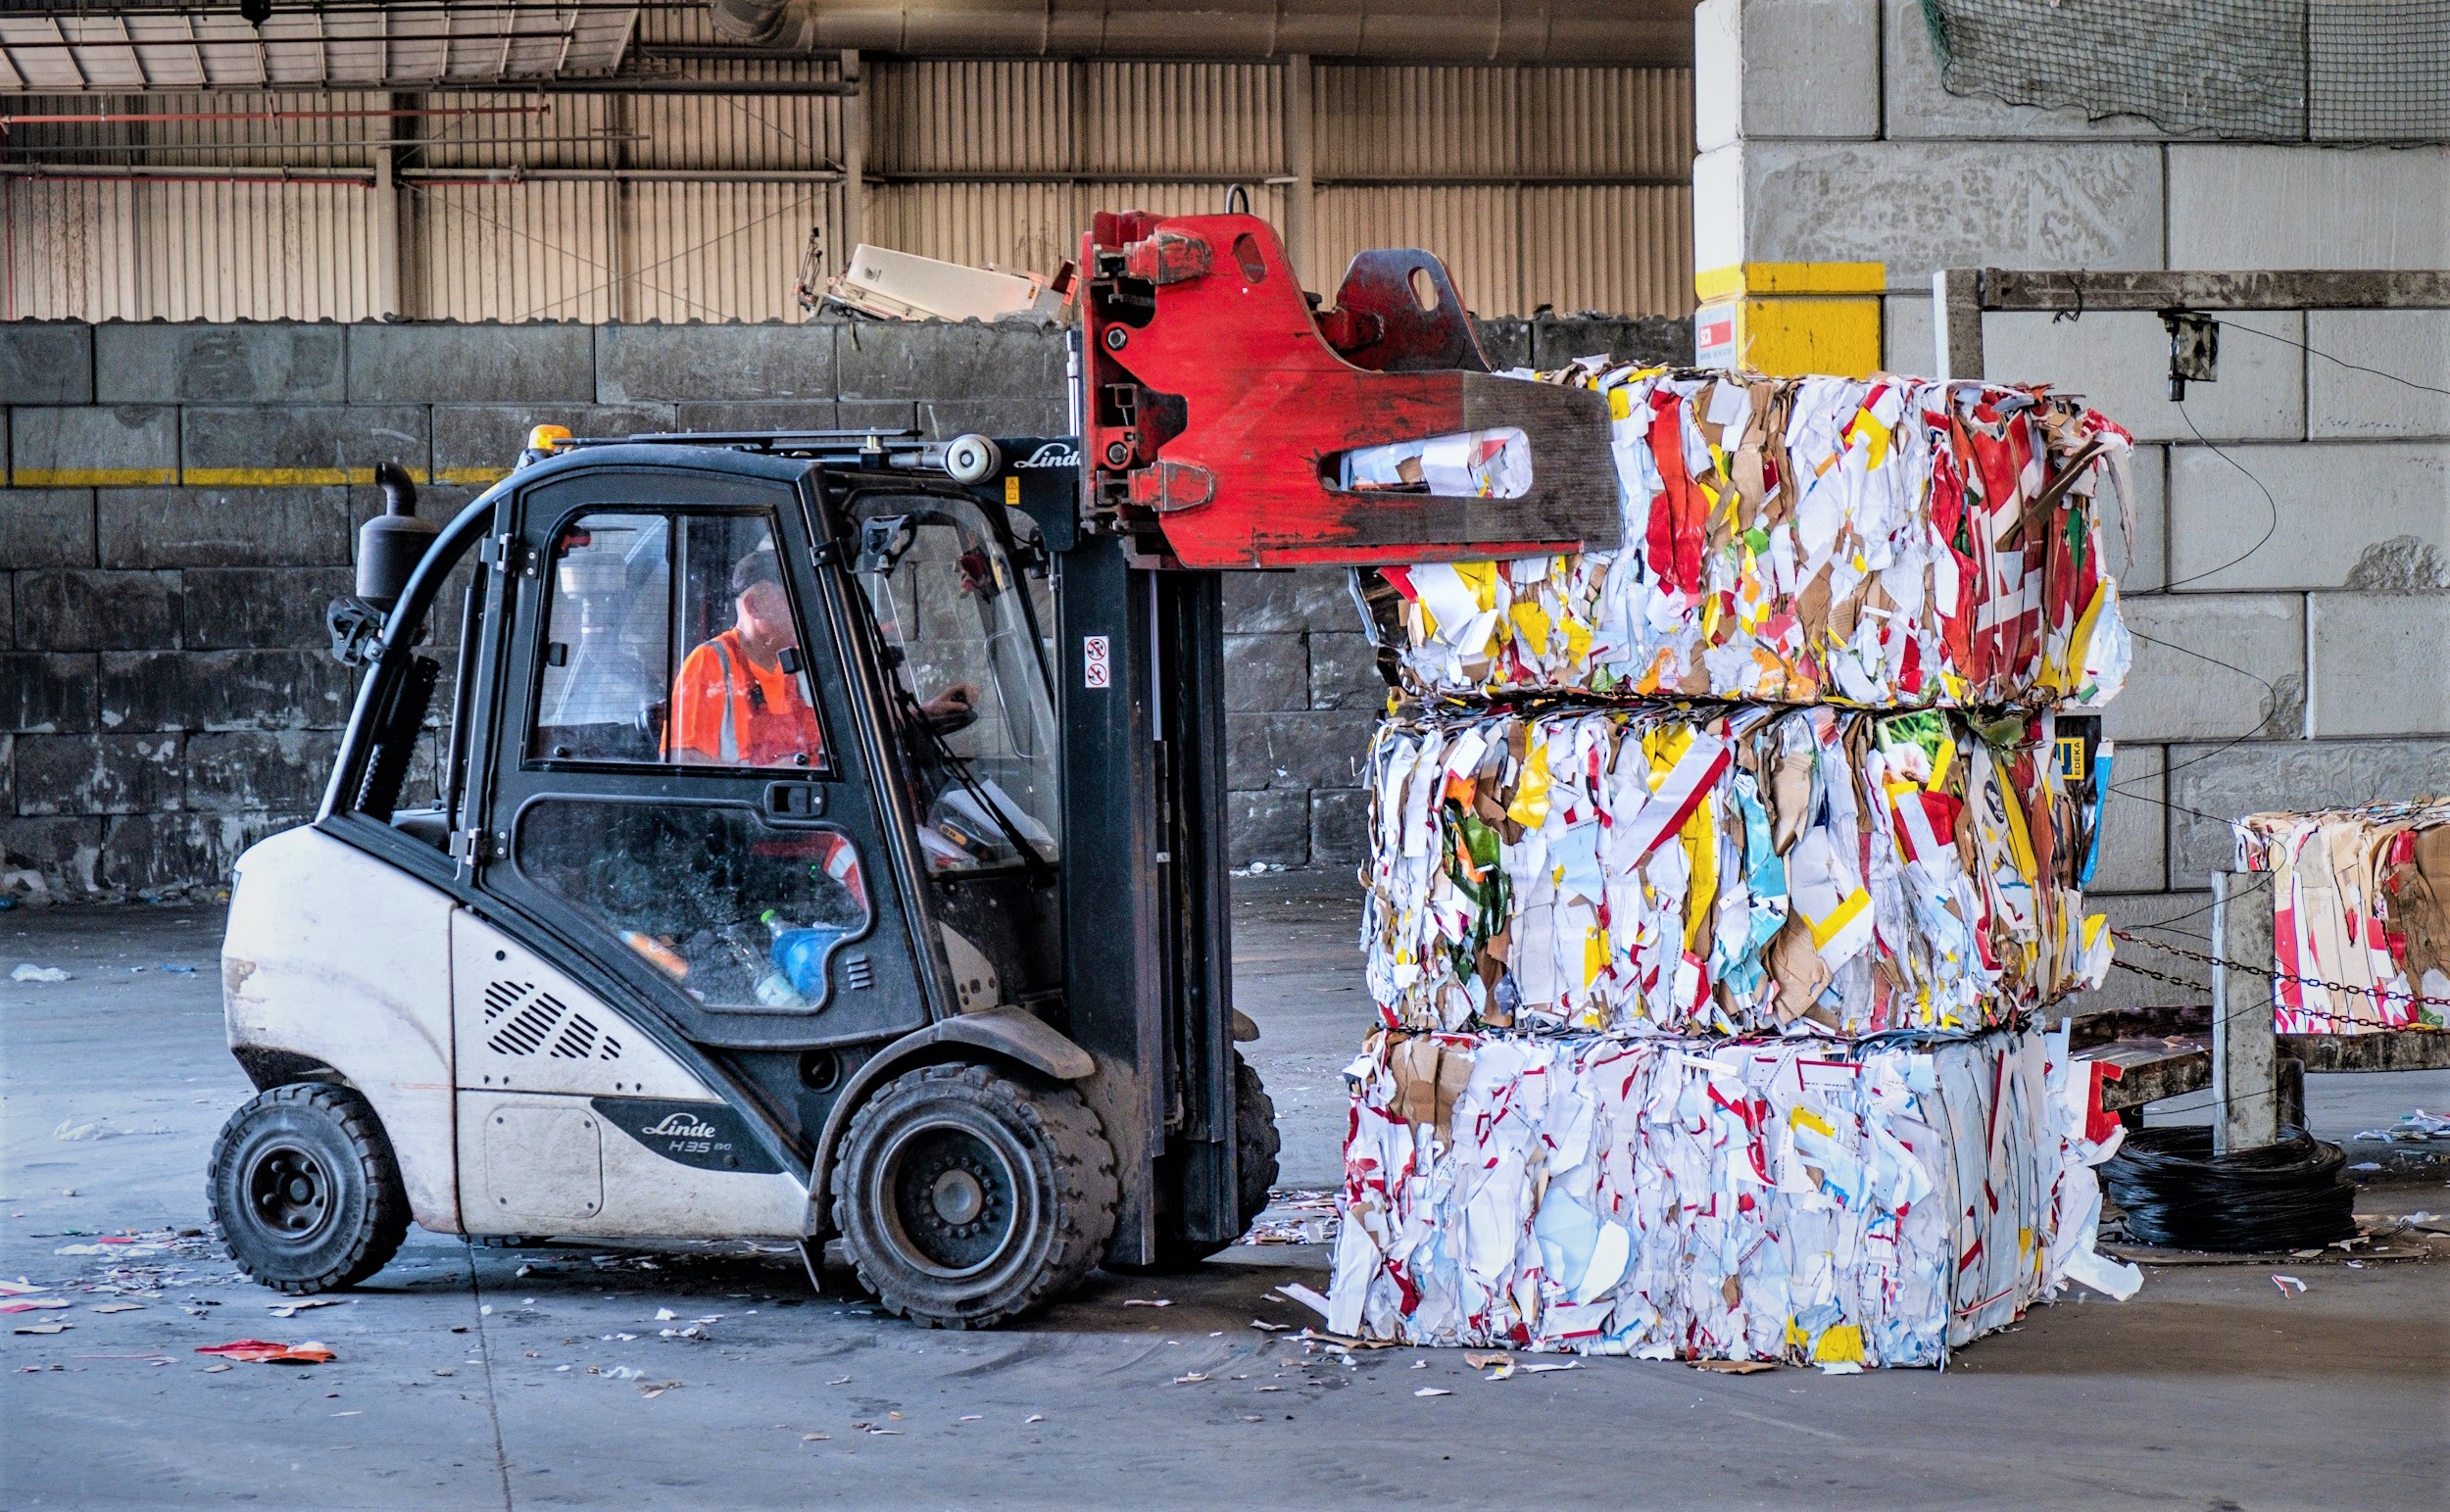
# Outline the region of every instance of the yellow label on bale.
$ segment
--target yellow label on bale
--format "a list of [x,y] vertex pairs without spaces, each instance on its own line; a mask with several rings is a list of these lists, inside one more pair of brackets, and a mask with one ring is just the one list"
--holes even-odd
[[1857,1325],[1841,1324],[1833,1326],[1824,1332],[1814,1349],[1813,1358],[1816,1363],[1861,1363],[1864,1358],[1861,1331]]

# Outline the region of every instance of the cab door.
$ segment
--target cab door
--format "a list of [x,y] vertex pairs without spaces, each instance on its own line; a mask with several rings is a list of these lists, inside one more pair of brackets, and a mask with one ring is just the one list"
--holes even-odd
[[691,1043],[743,1049],[800,1049],[878,1040],[921,1026],[927,1017],[855,701],[829,606],[840,585],[820,580],[811,550],[813,465],[726,454],[717,462],[560,471],[516,498],[504,550],[514,607],[485,751],[482,890],[541,925],[639,1008],[662,1016]]

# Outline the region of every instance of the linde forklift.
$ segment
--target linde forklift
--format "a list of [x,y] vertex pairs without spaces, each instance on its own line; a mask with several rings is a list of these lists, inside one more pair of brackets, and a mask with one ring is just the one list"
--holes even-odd
[[[366,674],[317,819],[254,846],[238,861],[222,965],[228,1043],[260,1093],[229,1119],[211,1154],[210,1201],[235,1260],[261,1283],[294,1294],[351,1287],[383,1267],[415,1222],[467,1237],[702,1239],[842,1240],[861,1282],[891,1310],[936,1327],[991,1327],[1067,1291],[1096,1266],[1148,1270],[1195,1262],[1240,1237],[1266,1202],[1279,1147],[1269,1097],[1235,1047],[1257,1033],[1230,1001],[1221,585],[1224,571],[1467,560],[1616,546],[1619,529],[1604,403],[1592,391],[1493,377],[1443,265],[1416,250],[1362,254],[1328,309],[1301,290],[1270,226],[1249,215],[1168,218],[1101,214],[1083,243],[1067,436],[953,440],[831,432],[533,438],[520,466],[442,526],[416,521],[407,474],[382,470],[391,512],[367,531],[356,597],[332,605],[334,650]],[[1531,463],[1509,486],[1460,496],[1402,466],[1364,488],[1348,463],[1497,436]],[[1387,592],[1353,574],[1363,613],[1385,620]],[[446,615],[445,584],[473,558],[472,586]]]

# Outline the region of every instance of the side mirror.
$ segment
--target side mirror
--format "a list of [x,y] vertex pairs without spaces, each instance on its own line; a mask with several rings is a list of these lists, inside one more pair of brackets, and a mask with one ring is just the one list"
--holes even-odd
[[416,515],[416,490],[407,471],[392,462],[377,463],[373,475],[386,503],[384,512],[368,520],[360,530],[355,597],[387,614],[405,590],[414,571],[440,531],[438,525]]

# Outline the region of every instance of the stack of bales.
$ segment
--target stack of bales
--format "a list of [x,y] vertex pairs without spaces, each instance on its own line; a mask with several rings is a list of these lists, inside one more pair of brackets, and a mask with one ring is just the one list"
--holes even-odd
[[[2076,1279],[2124,1295],[2136,1278],[2091,1251],[2099,1195],[2064,1038],[2036,1028],[2042,1006],[2107,971],[2108,930],[2082,908],[2111,755],[2082,714],[2117,692],[2129,656],[2096,511],[2122,477],[2130,439],[2101,415],[2040,390],[1997,386],[1609,367],[1594,362],[1539,379],[1594,387],[1609,400],[1624,541],[1613,553],[1391,569],[1365,595],[1403,682],[1372,749],[1373,831],[1362,943],[1382,1024],[1347,1073],[1355,1089],[1330,1326],[1376,1339],[1824,1365],[1932,1364]],[[1446,465],[1490,493],[1521,486],[1514,438],[1493,432]],[[1416,487],[1420,465],[1362,456],[1353,481]]]

